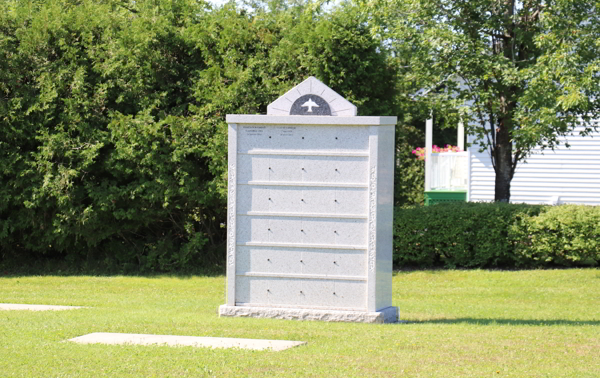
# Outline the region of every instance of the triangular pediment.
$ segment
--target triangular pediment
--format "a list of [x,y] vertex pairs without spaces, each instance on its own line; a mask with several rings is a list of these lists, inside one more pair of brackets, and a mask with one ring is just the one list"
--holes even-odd
[[309,116],[313,115],[322,116],[357,116],[357,108],[351,103],[316,78],[311,76],[290,90],[273,102],[267,106],[267,115],[305,115]]

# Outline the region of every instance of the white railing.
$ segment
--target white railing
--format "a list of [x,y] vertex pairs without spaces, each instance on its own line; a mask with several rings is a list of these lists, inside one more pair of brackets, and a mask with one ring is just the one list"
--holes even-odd
[[431,153],[431,167],[430,180],[431,190],[446,190],[450,191],[467,190],[468,180],[468,152],[446,152],[442,153]]

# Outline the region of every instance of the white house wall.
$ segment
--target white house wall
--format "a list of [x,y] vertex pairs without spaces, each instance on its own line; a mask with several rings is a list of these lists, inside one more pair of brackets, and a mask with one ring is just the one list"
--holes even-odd
[[[579,135],[579,128],[573,134],[562,138],[559,147],[553,151],[549,149],[542,152],[538,149],[523,163],[518,164],[514,177],[511,183],[511,202],[516,203],[546,204],[563,203],[571,203],[591,205],[600,205],[600,131],[584,137]],[[479,145],[473,145],[469,147],[470,155],[470,176],[468,196],[468,201],[494,201],[495,174],[488,151],[479,152]],[[570,148],[565,148],[565,142],[569,142]],[[469,136],[470,143],[473,137]]]

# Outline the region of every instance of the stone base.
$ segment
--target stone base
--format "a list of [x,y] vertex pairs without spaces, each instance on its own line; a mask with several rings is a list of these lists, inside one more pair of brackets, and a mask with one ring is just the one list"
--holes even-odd
[[375,312],[348,311],[316,309],[273,308],[269,307],[254,307],[238,306],[220,305],[219,310],[219,316],[247,317],[284,319],[291,320],[314,320],[336,322],[352,322],[375,323],[395,323],[398,319],[398,308],[391,306]]

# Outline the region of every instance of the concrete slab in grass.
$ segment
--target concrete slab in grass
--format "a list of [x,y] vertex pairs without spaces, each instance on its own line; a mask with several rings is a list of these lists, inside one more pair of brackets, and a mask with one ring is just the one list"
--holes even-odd
[[138,334],[110,333],[92,333],[86,335],[70,339],[70,341],[82,344],[96,344],[94,343],[117,345],[121,344],[132,345],[156,345],[179,346],[209,347],[212,348],[238,348],[256,350],[263,350],[270,349],[274,351],[280,351],[300,345],[305,344],[305,342],[298,341],[276,340],[247,339],[237,338],[202,337],[190,336],[160,335]]
[[0,303],[0,310],[18,310],[41,311],[58,311],[85,308],[80,306],[70,306],[48,305],[42,305],[22,304],[18,304]]

